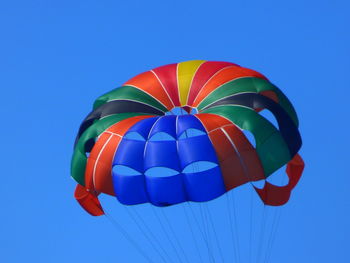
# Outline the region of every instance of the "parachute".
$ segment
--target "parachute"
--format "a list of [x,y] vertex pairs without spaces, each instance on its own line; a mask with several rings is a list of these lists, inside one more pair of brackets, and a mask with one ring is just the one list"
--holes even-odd
[[[188,202],[209,202],[242,185],[250,183],[263,203],[270,206],[281,206],[288,202],[292,190],[300,179],[304,166],[304,162],[298,153],[302,143],[298,127],[298,119],[292,104],[284,94],[263,75],[253,70],[228,62],[194,60],[159,67],[136,76],[117,88],[99,97],[93,105],[93,109],[81,123],[75,142],[71,168],[71,174],[77,183],[75,197],[81,206],[90,214],[95,216],[104,215],[104,210],[99,200],[100,193],[115,196],[122,205],[135,205],[149,203],[157,207],[165,207]],[[265,180],[285,164],[289,183],[283,186],[275,185]],[[261,113],[266,111],[270,112],[276,120],[276,125]],[[264,183],[262,188],[252,184],[262,179]]]

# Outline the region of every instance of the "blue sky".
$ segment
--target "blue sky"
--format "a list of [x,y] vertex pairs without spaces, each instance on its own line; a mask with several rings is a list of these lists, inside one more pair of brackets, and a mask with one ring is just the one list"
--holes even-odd
[[[350,67],[349,3],[343,0],[323,1],[222,1],[133,1],[2,1],[0,12],[0,61],[1,110],[2,210],[0,220],[0,261],[5,263],[30,262],[147,262],[104,217],[96,218],[86,215],[73,198],[75,183],[70,177],[70,161],[74,139],[80,122],[89,111],[96,97],[116,87],[136,74],[164,64],[195,59],[230,61],[260,71],[284,91],[294,104],[300,119],[300,129],[304,142],[301,153],[306,163],[305,172],[290,201],[283,209],[270,261],[275,263],[316,262],[348,262],[348,248],[350,241],[350,200],[349,195],[350,179],[347,165],[349,156],[349,89],[348,74]],[[128,217],[124,208],[111,198],[105,198],[115,220],[120,221],[145,250],[149,247]],[[160,227],[151,219],[152,209],[140,207],[138,212],[150,221],[150,227]],[[230,257],[229,237],[223,237],[221,241],[227,254],[227,262],[234,262]],[[168,212],[171,219],[182,218],[176,209]],[[214,215],[221,204],[221,200],[213,202]],[[164,248],[172,252],[169,243],[164,242]],[[218,232],[225,234],[225,228],[220,226]],[[194,245],[184,239],[184,246]],[[180,227],[179,233],[186,231]],[[239,190],[236,196],[239,203]]]

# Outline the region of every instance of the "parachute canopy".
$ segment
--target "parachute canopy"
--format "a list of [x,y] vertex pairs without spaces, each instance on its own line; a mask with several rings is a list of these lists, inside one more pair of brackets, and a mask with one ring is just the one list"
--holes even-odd
[[[285,95],[263,75],[255,71],[227,62],[195,60],[159,67],[140,74],[131,79],[121,86],[103,95],[96,100],[92,110],[81,124],[75,143],[71,169],[72,176],[78,183],[75,196],[81,205],[92,215],[103,215],[103,210],[97,197],[101,193],[116,196],[120,203],[127,205],[134,205],[148,202],[156,206],[169,206],[187,201],[204,202],[217,198],[226,192],[245,183],[266,179],[274,172],[286,164],[289,183],[284,186],[277,186],[267,182],[262,189],[254,187],[264,204],[276,206],[284,204],[289,200],[290,193],[300,178],[304,164],[298,153],[301,146],[301,139],[298,129],[298,118],[292,105]],[[276,126],[261,114],[264,109],[272,113],[277,122]],[[256,143],[250,141],[246,134],[252,134]]]

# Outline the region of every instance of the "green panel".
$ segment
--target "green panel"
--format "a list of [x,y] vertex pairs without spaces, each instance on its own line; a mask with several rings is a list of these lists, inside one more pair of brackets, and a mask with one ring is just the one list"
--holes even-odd
[[144,92],[134,87],[130,86],[123,86],[118,88],[117,88],[103,95],[96,99],[94,103],[93,109],[95,109],[105,103],[109,101],[116,100],[131,100],[140,102],[154,107],[160,110],[161,111],[166,112],[168,111],[166,107],[158,101],[151,96]]
[[238,93],[247,92],[254,92],[258,93],[263,91],[267,91],[269,90],[275,92],[279,100],[279,103],[291,117],[298,127],[298,121],[297,116],[293,107],[289,100],[286,97],[277,87],[268,81],[263,79],[251,77],[246,77],[242,78],[238,78],[219,87],[207,96],[198,106],[198,111],[213,103],[221,99]]
[[84,179],[86,165],[87,161],[87,157],[85,151],[85,143],[90,139],[98,137],[102,133],[111,126],[125,119],[136,116],[142,115],[146,115],[148,114],[134,113],[118,113],[120,114],[111,115],[95,122],[85,131],[79,139],[74,151],[71,164],[71,176],[81,185],[85,186],[85,177]]
[[291,158],[288,147],[279,131],[267,120],[252,109],[236,105],[231,105],[229,106],[218,106],[202,111],[202,113],[210,113],[219,115],[229,120],[242,129],[249,131],[253,134],[256,142],[256,149],[264,169],[265,176],[267,177],[275,171],[287,163]]

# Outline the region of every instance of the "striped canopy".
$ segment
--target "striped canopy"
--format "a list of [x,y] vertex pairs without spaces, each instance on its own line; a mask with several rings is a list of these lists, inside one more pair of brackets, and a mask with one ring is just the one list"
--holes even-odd
[[[103,215],[103,210],[97,198],[100,193],[116,196],[121,203],[131,205],[149,202],[157,206],[166,206],[188,201],[203,202],[211,200],[238,186],[250,182],[265,179],[279,168],[287,164],[288,185],[282,187],[266,182],[262,189],[255,189],[265,204],[272,205],[282,205],[288,201],[290,193],[300,178],[304,164],[298,153],[301,146],[301,139],[298,129],[298,118],[292,105],[285,95],[263,75],[255,71],[227,62],[194,60],[164,66],[142,73],[131,79],[121,86],[101,96],[95,101],[92,112],[82,122],[76,139],[71,168],[72,176],[78,184],[75,195],[80,204],[92,215]],[[260,114],[263,109],[273,114],[278,124],[277,126]],[[251,143],[246,136],[250,132],[255,139],[255,143]],[[177,109],[183,109],[182,116]]]

